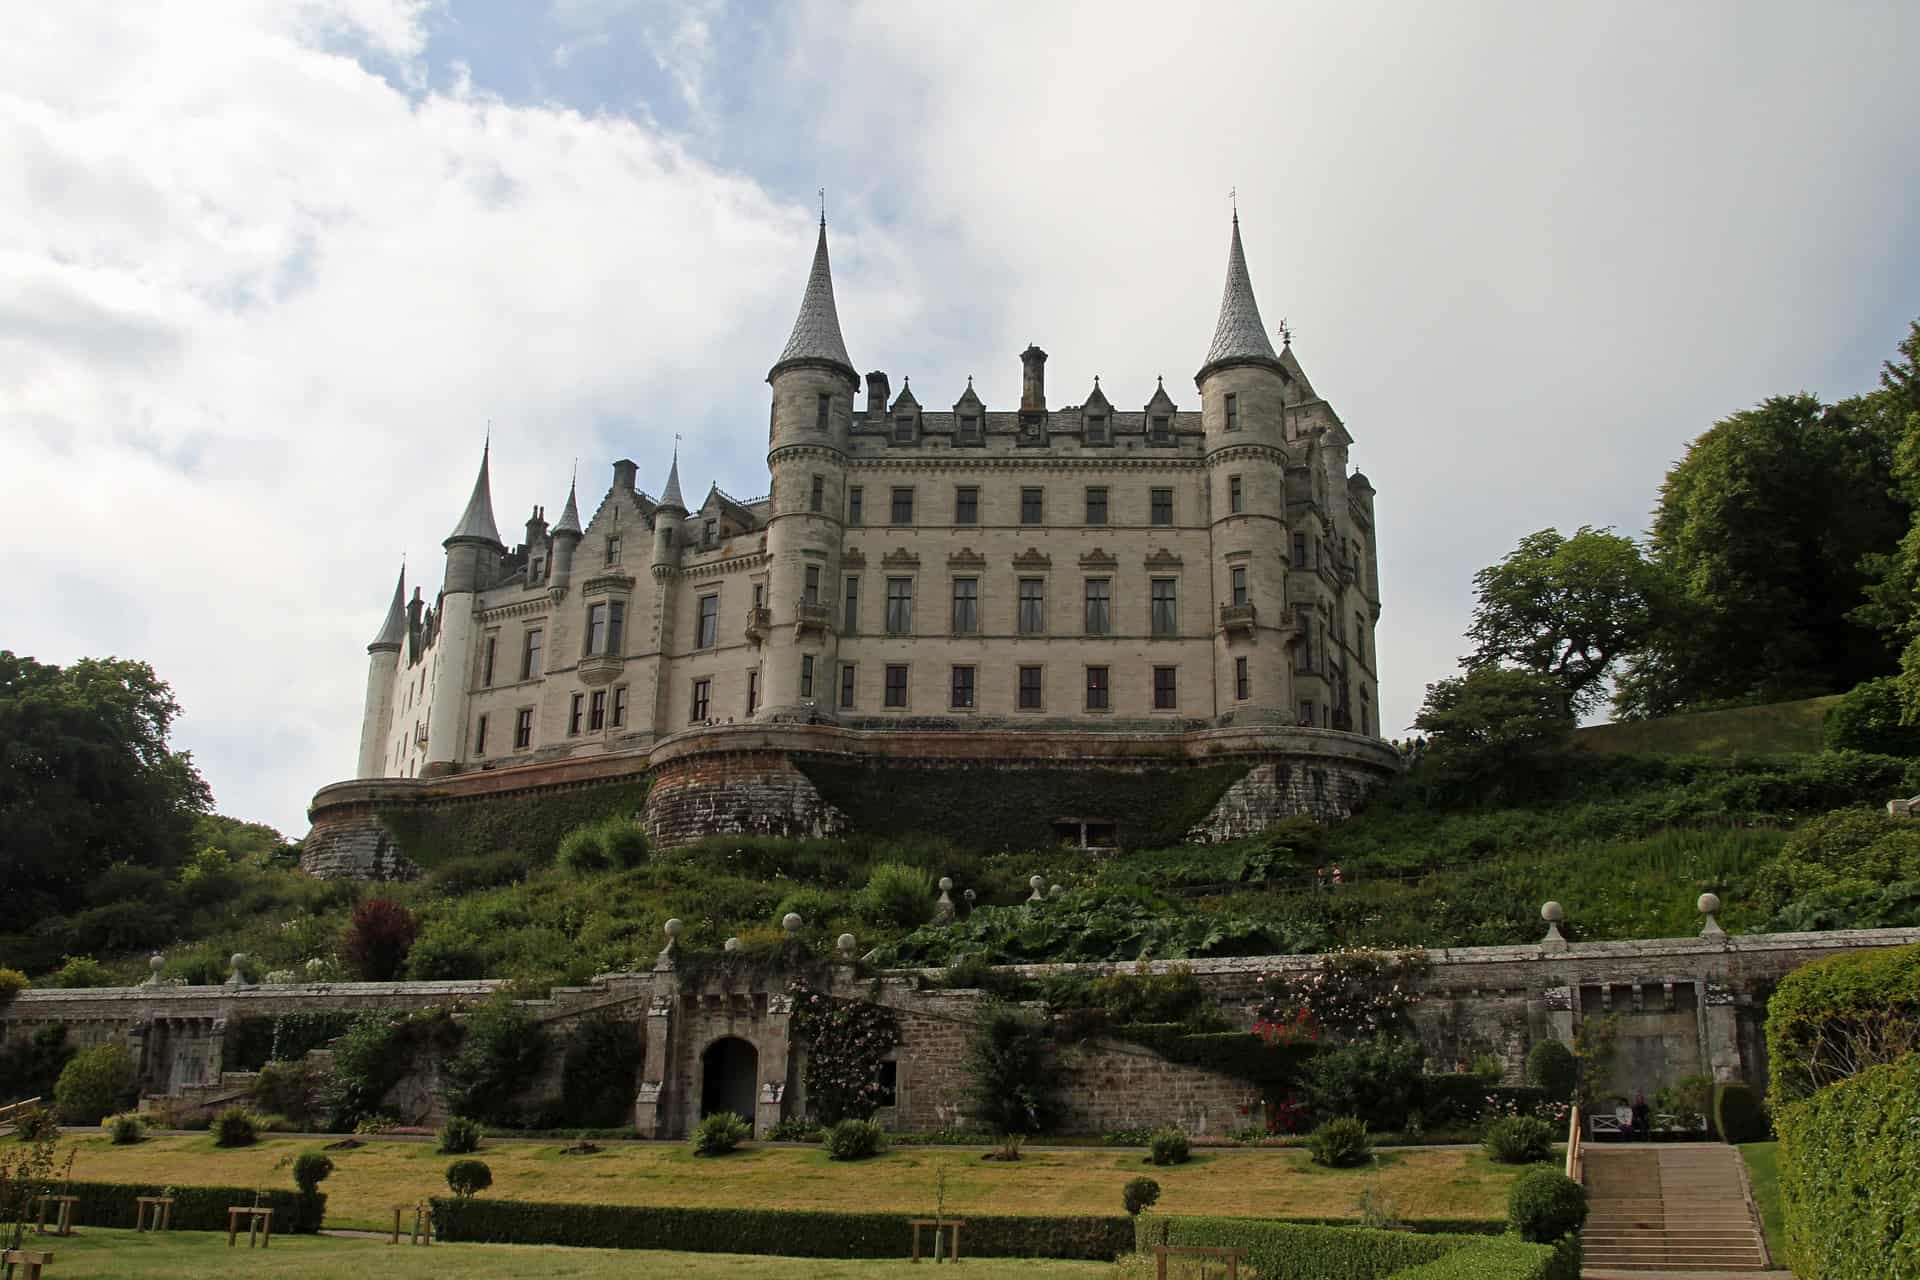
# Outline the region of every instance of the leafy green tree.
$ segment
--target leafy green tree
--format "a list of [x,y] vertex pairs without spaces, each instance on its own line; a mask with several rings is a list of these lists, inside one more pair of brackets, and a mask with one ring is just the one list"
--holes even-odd
[[1639,649],[1649,635],[1664,581],[1633,540],[1604,529],[1582,526],[1570,539],[1551,528],[1528,535],[1500,563],[1481,570],[1474,579],[1478,601],[1468,637],[1477,647],[1461,661],[1470,671],[1505,665],[1516,666],[1553,679],[1563,690],[1569,707],[1578,715],[1596,708],[1604,697],[1605,683],[1616,662]]
[[1042,1022],[1016,1008],[1002,1007],[990,1013],[968,1041],[964,1059],[968,1074],[969,1115],[982,1121],[999,1134],[1026,1134],[1047,1132],[1056,1123],[1061,1108],[1059,1068],[1052,1055],[1049,1030]]
[[1431,740],[1418,771],[1442,802],[1486,804],[1523,800],[1539,794],[1559,772],[1574,721],[1559,684],[1547,675],[1501,667],[1485,667],[1468,675],[1432,683],[1414,725]]

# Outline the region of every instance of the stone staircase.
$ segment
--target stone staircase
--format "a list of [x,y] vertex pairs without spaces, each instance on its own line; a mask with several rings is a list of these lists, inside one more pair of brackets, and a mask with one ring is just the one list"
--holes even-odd
[[1720,1143],[1593,1145],[1585,1148],[1585,1181],[1590,1197],[1590,1213],[1583,1235],[1585,1270],[1681,1273],[1763,1272],[1768,1260],[1737,1149]]

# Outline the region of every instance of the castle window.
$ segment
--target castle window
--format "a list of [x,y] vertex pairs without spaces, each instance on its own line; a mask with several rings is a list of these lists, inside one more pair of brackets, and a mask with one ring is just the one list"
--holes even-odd
[[1235,694],[1236,700],[1245,701],[1251,697],[1249,659],[1243,655],[1235,658]]
[[831,399],[829,394],[817,394],[816,399],[816,416],[815,429],[823,431],[828,430]]
[[520,677],[522,681],[534,678],[543,673],[542,661],[543,639],[543,629],[533,627],[525,632],[523,638],[523,650]]
[[1373,731],[1370,707],[1370,692],[1364,685],[1360,691],[1361,717],[1361,733],[1372,735]]
[[485,754],[488,724],[488,718],[487,714],[482,714],[477,718],[474,746],[474,751],[477,756]]
[[621,555],[621,539],[619,535],[608,535],[605,544],[605,564],[610,566],[620,563]]
[[910,487],[894,487],[891,493],[890,523],[897,525],[911,525],[913,520],[914,490]]
[[606,699],[606,690],[596,690],[591,694],[588,726],[590,731],[599,732],[605,727]]
[[859,526],[863,524],[863,491],[861,486],[852,486],[848,492],[847,523],[852,526]]
[[1152,524],[1158,526],[1170,526],[1174,523],[1173,510],[1173,490],[1169,488],[1155,488],[1150,490],[1150,516]]
[[717,622],[718,594],[708,594],[700,597],[698,601],[698,614],[696,648],[707,649],[717,647]]
[[1043,489],[1035,487],[1021,488],[1021,524],[1040,524],[1043,520]]
[[1044,615],[1045,611],[1044,580],[1040,578],[1020,578],[1018,582],[1018,629],[1021,634],[1034,635],[1043,633],[1045,628]]
[[1303,569],[1307,567],[1307,546],[1305,534],[1301,532],[1294,532],[1291,539],[1292,547],[1292,567],[1296,569]]
[[1239,475],[1229,476],[1229,513],[1237,514],[1243,512],[1243,492],[1242,479]]
[[1086,709],[1090,711],[1104,711],[1110,709],[1110,669],[1105,666],[1088,666],[1086,670]]
[[978,523],[978,507],[979,489],[975,486],[960,486],[955,489],[955,505],[954,524],[959,525],[972,525]]
[[568,736],[577,736],[581,731],[584,711],[585,697],[583,693],[573,693],[570,700],[569,715],[567,732]]
[[1108,444],[1107,421],[1105,415],[1091,415],[1086,419],[1085,436],[1085,443],[1089,445],[1104,445]]
[[972,635],[978,632],[978,581],[975,577],[953,579],[952,612],[952,632],[956,635]]
[[912,579],[907,577],[889,577],[887,581],[886,632],[891,635],[906,635],[912,632]]
[[859,577],[855,576],[847,576],[844,583],[843,602],[844,617],[843,622],[843,633],[854,634],[858,632]]
[[885,669],[884,698],[884,705],[889,708],[905,708],[908,704],[908,667],[904,664],[888,664]]
[[710,718],[711,700],[711,681],[708,677],[693,680],[690,707],[690,721],[696,723],[702,722]]
[[1108,521],[1108,489],[1103,486],[1086,488],[1085,515],[1085,523],[1089,525],[1105,525]]
[[488,634],[484,642],[481,681],[482,687],[492,687],[494,678],[497,636],[493,634]]
[[618,729],[624,726],[626,719],[628,692],[627,686],[623,685],[614,687],[612,694],[611,727]]
[[951,681],[950,708],[958,710],[975,708],[975,674],[976,668],[970,665],[957,666],[951,668]]
[[1237,606],[1247,604],[1249,599],[1248,584],[1248,572],[1246,566],[1236,565],[1231,568],[1231,581],[1232,603]]
[[1108,635],[1111,630],[1111,580],[1107,578],[1090,578],[1085,580],[1085,633],[1089,635]]
[[840,671],[840,685],[839,706],[851,710],[855,705],[856,677],[856,663],[842,663]]
[[589,606],[587,623],[585,656],[618,656],[622,653],[624,606],[622,601],[608,601]]
[[516,751],[530,748],[533,737],[534,712],[531,707],[518,709],[516,715],[515,739],[514,743]]
[[813,695],[815,656],[810,654],[802,654],[801,660],[799,696],[805,699],[811,699]]
[[1303,700],[1300,705],[1301,709],[1299,724],[1306,727],[1312,727],[1316,725],[1314,703],[1310,700]]
[[765,606],[765,584],[757,582],[752,585],[752,607],[758,609]]
[[1043,708],[1043,668],[1039,666],[1022,666],[1018,668],[1017,683],[1017,705],[1019,709],[1035,710]]
[[803,602],[810,605],[815,605],[819,603],[820,579],[821,571],[818,565],[807,565],[804,570],[803,593]]
[[702,544],[704,548],[710,549],[717,544],[718,524],[717,520],[709,519],[704,521],[702,539]]
[[1229,393],[1224,397],[1225,421],[1225,430],[1230,431],[1238,431],[1239,425],[1237,406],[1237,394]]
[[1150,630],[1154,637],[1172,637],[1178,633],[1178,619],[1176,587],[1176,578],[1153,578],[1150,585]]
[[893,440],[897,443],[911,443],[914,438],[914,419],[910,416],[900,416],[895,419]]
[[531,562],[529,577],[529,583],[535,583],[544,579],[545,561],[543,557],[534,557]]
[[1155,666],[1153,670],[1153,688],[1154,708],[1158,710],[1177,710],[1177,668],[1170,666]]
[[1356,611],[1354,618],[1355,629],[1354,634],[1356,656],[1361,662],[1366,662],[1366,628],[1364,615]]
[[966,415],[959,418],[959,442],[963,444],[976,444],[980,441],[979,422],[978,416]]
[[825,485],[825,477],[820,475],[814,475],[811,480],[810,503],[810,512],[819,513],[824,511]]
[[1162,415],[1152,417],[1150,429],[1150,443],[1157,445],[1165,445],[1171,443],[1171,421],[1170,417]]
[[751,717],[756,713],[759,697],[759,673],[757,669],[747,672],[747,681],[746,716]]

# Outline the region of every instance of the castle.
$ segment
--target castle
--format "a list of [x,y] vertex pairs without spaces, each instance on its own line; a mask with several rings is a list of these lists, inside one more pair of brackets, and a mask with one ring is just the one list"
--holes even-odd
[[[793,333],[770,370],[769,496],[743,502],[714,487],[689,509],[675,458],[657,498],[639,489],[633,461],[613,462],[611,486],[586,520],[573,490],[553,525],[537,506],[511,550],[495,525],[487,457],[446,546],[445,574],[433,605],[402,581],[371,645],[357,779],[436,780],[435,796],[507,785],[472,774],[512,771],[515,787],[644,773],[654,785],[647,823],[668,840],[722,830],[833,831],[837,818],[782,762],[816,753],[911,764],[1044,758],[1080,769],[1239,760],[1255,775],[1202,835],[1220,836],[1291,811],[1338,817],[1398,762],[1380,734],[1376,632],[1380,611],[1373,487],[1347,462],[1351,438],[1284,342],[1276,353],[1255,301],[1235,214],[1218,325],[1196,376],[1199,409],[1182,409],[1162,384],[1138,411],[1117,410],[1097,382],[1080,405],[1048,406],[1044,350],[1026,349],[1018,409],[990,409],[969,384],[949,411],[930,410],[878,371],[857,375],[837,320],[824,217]],[[667,814],[671,762],[751,751],[757,760],[689,782],[699,799]],[[1125,840],[1101,814],[1060,814],[1065,838]],[[316,831],[331,801],[404,803],[404,787],[317,796]]]

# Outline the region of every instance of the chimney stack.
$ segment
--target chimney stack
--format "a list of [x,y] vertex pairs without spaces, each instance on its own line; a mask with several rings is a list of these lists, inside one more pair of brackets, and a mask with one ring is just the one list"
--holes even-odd
[[1022,396],[1020,410],[1023,414],[1047,412],[1044,385],[1044,365],[1048,357],[1046,352],[1031,344],[1021,355],[1023,370]]
[[869,422],[883,422],[888,412],[889,398],[889,381],[887,375],[880,371],[873,371],[866,374],[867,396],[867,407],[866,412]]
[[615,492],[632,492],[635,488],[637,472],[637,465],[632,460],[623,459],[613,462],[614,488]]

